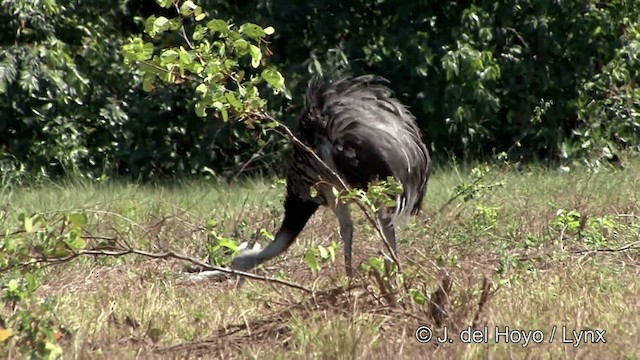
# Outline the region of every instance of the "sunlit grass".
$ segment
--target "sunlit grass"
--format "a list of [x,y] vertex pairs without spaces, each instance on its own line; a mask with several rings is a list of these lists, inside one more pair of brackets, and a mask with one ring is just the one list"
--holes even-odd
[[[445,270],[452,278],[451,317],[445,323],[453,337],[470,324],[478,305],[482,276],[487,276],[497,291],[489,298],[477,320],[478,327],[508,326],[513,329],[543,331],[546,341],[542,344],[495,344],[495,334],[489,333],[489,344],[463,344],[456,336],[450,345],[419,344],[413,336],[417,326],[432,326],[437,336],[444,328],[422,320],[428,311],[412,314],[362,301],[367,295],[356,291],[336,303],[310,302],[309,295],[275,285],[251,281],[237,289],[232,280],[193,282],[179,274],[183,264],[173,259],[155,260],[139,257],[112,259],[86,257],[47,268],[37,296],[57,298],[56,319],[69,333],[60,341],[67,356],[83,358],[134,358],[138,356],[182,357],[187,356],[277,358],[376,358],[425,356],[431,358],[553,358],[568,357],[637,358],[640,326],[636,315],[640,309],[640,253],[637,247],[622,251],[580,252],[599,248],[586,241],[586,220],[581,233],[562,233],[557,226],[558,209],[575,210],[588,219],[611,218],[616,228],[594,233],[603,248],[613,250],[640,240],[640,171],[637,162],[622,170],[560,172],[543,168],[496,168],[484,182],[504,185],[480,192],[478,198],[463,203],[460,198],[443,208],[458,184],[469,179],[467,170],[437,168],[430,182],[423,213],[398,230],[400,259],[413,287],[432,297]],[[276,232],[282,215],[283,183],[261,178],[231,185],[204,181],[188,181],[160,186],[113,182],[97,183],[74,181],[7,190],[1,194],[5,214],[0,221],[1,231],[19,228],[18,214],[84,211],[89,215],[88,233],[94,236],[117,236],[151,251],[172,250],[205,259],[210,238],[208,222],[217,233],[239,241],[254,240],[267,244],[259,229]],[[330,210],[318,211],[288,253],[264,265],[258,272],[281,276],[315,290],[329,290],[345,284],[341,249],[335,263],[326,263],[318,273],[310,271],[302,256],[308,247],[338,241],[336,221]],[[353,206],[356,223],[354,249],[356,263],[367,263],[383,246],[369,225]],[[570,330],[591,329],[606,330],[606,344],[563,344],[560,332],[552,343],[547,340],[553,326]],[[364,281],[374,282],[363,273]]]

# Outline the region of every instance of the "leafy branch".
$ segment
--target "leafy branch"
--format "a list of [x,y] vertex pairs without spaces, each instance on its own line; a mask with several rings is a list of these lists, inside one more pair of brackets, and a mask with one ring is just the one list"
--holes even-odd
[[[188,81],[194,85],[199,98],[195,105],[196,114],[201,117],[207,116],[207,109],[213,109],[216,116],[220,116],[223,121],[228,121],[230,117],[246,121],[249,126],[255,118],[248,116],[266,107],[266,101],[260,97],[258,86],[265,82],[276,94],[286,90],[283,76],[275,68],[266,65],[266,58],[270,53],[267,38],[275,32],[273,27],[264,28],[252,23],[244,23],[239,27],[224,20],[215,18],[205,21],[208,16],[202,9],[191,1],[158,0],[159,4],[166,8],[173,6],[177,12],[174,18],[153,15],[145,20],[145,32],[152,40],[147,42],[140,36],[135,36],[122,48],[126,63],[136,66],[142,75],[144,91],[152,91],[155,87],[158,79],[167,84],[181,84]],[[157,49],[154,43],[167,44],[175,34],[184,41],[184,45],[164,47]]]

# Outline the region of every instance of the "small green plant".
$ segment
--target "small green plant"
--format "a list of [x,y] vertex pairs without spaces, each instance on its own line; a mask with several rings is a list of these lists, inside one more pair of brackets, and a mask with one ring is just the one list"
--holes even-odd
[[481,235],[487,234],[491,234],[491,231],[497,227],[498,221],[498,211],[500,208],[496,206],[485,206],[481,204],[476,204],[473,219],[471,226],[474,234]]
[[215,221],[211,220],[207,222],[206,227],[210,241],[207,247],[207,256],[209,264],[220,266],[229,262],[232,256],[238,252],[238,245],[236,241],[230,238],[219,235],[216,229],[217,225]]
[[556,217],[552,221],[552,226],[562,231],[567,232],[576,232],[580,227],[580,223],[581,215],[578,211],[574,210],[566,211],[568,210],[560,209],[556,212]]
[[509,254],[503,254],[498,261],[498,265],[495,272],[499,275],[505,275],[509,268],[518,268],[520,265],[520,260],[517,256]]
[[[444,210],[449,205],[459,198],[462,198],[462,202],[465,203],[469,202],[478,198],[486,192],[506,185],[506,181],[487,182],[487,177],[496,169],[496,165],[491,166],[487,164],[483,164],[473,168],[470,172],[470,179],[466,181],[464,180],[454,187],[451,197],[446,203],[441,206],[440,211]],[[508,159],[507,154],[503,152],[497,155],[497,160],[501,162],[507,163]]]
[[270,186],[273,189],[282,190],[286,188],[286,179],[278,177],[276,177]]
[[51,257],[61,257],[70,255],[86,246],[85,242],[81,235],[82,231],[88,220],[87,214],[77,212],[69,214],[56,214],[51,220],[40,214],[19,214],[18,219],[21,229],[13,232],[7,230],[0,240],[0,269],[8,269],[31,261],[35,264],[37,259]]
[[388,305],[395,306],[403,302],[402,295],[398,296],[400,294],[409,295],[413,300],[418,299],[420,302],[420,295],[416,292],[411,293],[406,285],[406,274],[399,272],[396,263],[387,259],[380,257],[370,257],[368,261],[360,265],[360,270],[367,273],[377,288],[380,297],[385,299]]
[[414,302],[415,303],[419,305],[423,305],[425,304],[427,300],[427,296],[422,290],[413,288],[409,290],[409,291],[411,298]]
[[576,210],[571,210],[559,209],[551,223],[552,228],[557,232],[562,239],[569,237],[582,242],[588,247],[601,248],[608,245],[607,237],[612,234],[617,226],[623,226],[620,224],[616,224],[610,216],[594,217],[589,217],[580,213]]
[[[341,192],[338,188],[333,187],[332,190],[336,203],[343,202],[355,201],[374,213],[378,211],[382,207],[392,207],[396,205],[396,198],[403,193],[403,189],[402,184],[390,176],[385,179],[375,181],[369,184],[366,190],[355,188],[350,189]],[[315,197],[318,195],[318,186],[325,183],[319,183],[310,188],[310,196]]]
[[375,271],[381,274],[384,274],[385,268],[385,262],[379,257],[370,257],[366,263],[361,264],[360,268],[361,270],[366,272]]
[[543,97],[542,99],[541,97],[539,105],[535,106],[534,110],[533,111],[533,115],[531,121],[532,123],[541,124],[543,123],[544,119],[544,117],[551,108],[552,108],[553,104],[553,100],[546,101]]
[[522,246],[524,250],[535,248],[540,245],[541,241],[540,238],[537,237],[533,235],[527,235],[524,239],[522,243]]
[[589,218],[586,223],[586,228],[581,235],[582,239],[587,246],[598,248],[602,248],[608,246],[608,242],[607,237],[613,233],[616,224],[614,222],[609,216],[605,216],[597,218]]
[[6,342],[10,348],[15,349],[24,356],[37,359],[56,359],[62,356],[62,349],[57,345],[57,341],[61,334],[55,318],[55,299],[47,299],[42,301],[34,295],[39,286],[38,280],[34,274],[29,272],[24,274],[24,280],[18,280],[19,274],[13,273],[6,285],[2,290],[1,300],[10,307],[10,315],[6,321],[3,339],[0,343]]
[[335,255],[338,250],[338,244],[333,240],[329,247],[325,247],[322,245],[315,246],[310,248],[305,251],[304,258],[307,265],[313,272],[320,270],[323,264],[335,262]]
[[71,213],[58,213],[48,217],[42,214],[27,214],[23,213],[18,215],[18,229],[14,231],[6,230],[4,234],[0,234],[0,264],[2,291],[2,302],[8,305],[9,315],[5,325],[3,342],[7,342],[10,349],[16,349],[24,356],[40,359],[54,359],[62,356],[62,350],[56,343],[61,334],[55,318],[55,298],[40,300],[35,293],[39,286],[38,277],[41,273],[40,260],[56,258],[66,258],[85,248],[86,243],[82,236],[82,232],[88,221],[87,215],[81,211]]

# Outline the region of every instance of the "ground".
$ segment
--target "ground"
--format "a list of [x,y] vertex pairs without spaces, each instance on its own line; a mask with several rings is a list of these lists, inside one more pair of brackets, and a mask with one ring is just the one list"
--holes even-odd
[[[480,179],[465,167],[436,168],[430,181],[423,211],[397,230],[402,278],[376,271],[382,242],[360,211],[352,205],[355,220],[354,263],[374,268],[359,271],[351,282],[345,276],[336,220],[331,212],[322,208],[311,220],[289,252],[257,269],[257,274],[282,278],[313,292],[252,279],[239,286],[231,279],[209,279],[197,282],[182,273],[190,263],[173,257],[154,259],[139,255],[103,256],[86,255],[38,269],[37,299],[54,299],[52,326],[65,357],[92,358],[377,358],[425,356],[429,358],[639,358],[640,322],[637,315],[640,309],[640,163],[631,161],[624,169],[601,169],[598,173],[577,169],[567,172],[534,166],[494,165]],[[154,253],[169,251],[224,264],[229,256],[213,246],[227,238],[237,243],[251,239],[266,245],[282,219],[283,182],[272,179],[253,179],[230,185],[201,180],[154,186],[114,182],[67,181],[36,186],[6,188],[0,194],[4,205],[0,225],[3,235],[20,229],[19,213],[42,213],[48,219],[76,211],[89,216],[82,232],[88,248],[108,241]],[[329,248],[336,241],[335,260],[318,258],[319,270],[310,268],[309,249]],[[19,333],[0,343],[0,357],[17,356]],[[9,325],[16,308],[5,304],[0,313]],[[426,344],[416,340],[416,332],[425,337],[429,328],[434,336]],[[452,342],[436,343],[446,330]]]

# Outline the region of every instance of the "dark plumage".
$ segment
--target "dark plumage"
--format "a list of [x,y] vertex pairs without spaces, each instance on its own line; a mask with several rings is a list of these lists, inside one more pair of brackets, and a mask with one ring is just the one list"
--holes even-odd
[[[307,105],[299,117],[295,135],[314,152],[351,187],[366,189],[370,182],[392,176],[403,185],[403,194],[397,198],[395,209],[384,209],[377,214],[381,222],[383,231],[392,248],[396,253],[395,224],[420,210],[431,168],[429,153],[420,138],[420,132],[413,116],[404,105],[392,97],[389,88],[375,82],[387,82],[383,78],[371,75],[328,82],[316,79],[311,82],[306,95]],[[330,172],[318,162],[316,158],[305,149],[294,145],[293,157],[288,170],[284,220],[273,242],[262,251],[250,251],[233,258],[232,268],[245,271],[284,252],[291,244],[320,205],[331,207],[338,217],[341,237],[345,244],[345,263],[347,274],[351,276],[351,247],[353,227],[347,205],[335,202],[330,186],[326,184],[317,186],[317,196],[311,197],[310,188],[320,181],[329,182],[340,188],[339,184]]]

